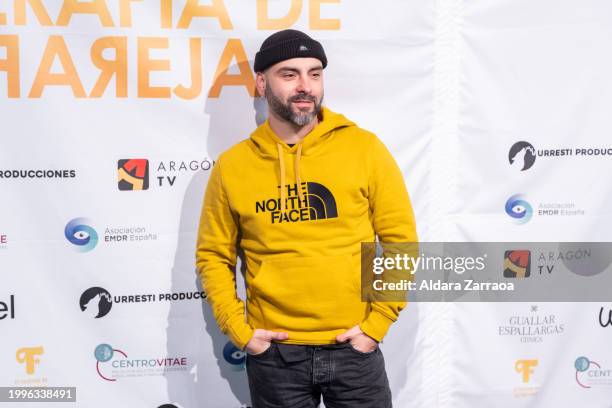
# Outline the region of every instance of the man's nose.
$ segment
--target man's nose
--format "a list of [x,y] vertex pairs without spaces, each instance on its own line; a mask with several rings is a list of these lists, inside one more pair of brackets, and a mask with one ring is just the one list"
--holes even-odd
[[309,79],[306,77],[300,76],[296,90],[297,91],[301,93],[311,94],[311,87]]

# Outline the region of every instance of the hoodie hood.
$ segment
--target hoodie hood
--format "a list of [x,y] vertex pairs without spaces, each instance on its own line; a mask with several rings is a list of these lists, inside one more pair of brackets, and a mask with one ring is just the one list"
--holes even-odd
[[297,143],[291,148],[275,134],[271,127],[268,119],[255,130],[251,133],[250,138],[256,147],[262,157],[278,159],[278,150],[277,145],[280,144],[284,151],[292,153],[296,151],[298,146],[301,145],[302,155],[308,155],[320,144],[330,137],[333,130],[349,126],[355,126],[355,123],[347,119],[344,115],[336,113],[323,106],[321,110],[322,119],[312,131],[303,138],[301,142]]
[[[302,155],[309,155],[316,151],[317,148],[332,136],[334,130],[346,127],[355,126],[355,123],[347,119],[344,115],[333,112],[326,107],[322,107],[319,122],[302,140],[291,147],[276,135],[271,127],[268,119],[251,134],[250,138],[258,152],[264,158],[278,160],[279,172],[280,176],[279,183],[281,187],[279,192],[282,213],[286,212],[286,199],[285,195],[286,174],[284,158],[285,154],[295,154],[294,163],[296,185],[301,185],[300,164],[300,159]],[[298,193],[300,200],[304,200],[302,189],[298,187]]]

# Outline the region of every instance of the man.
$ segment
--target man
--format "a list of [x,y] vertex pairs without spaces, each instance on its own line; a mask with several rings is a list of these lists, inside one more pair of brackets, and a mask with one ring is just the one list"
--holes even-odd
[[[360,297],[360,242],[384,241],[391,242],[415,242],[417,238],[413,213],[402,175],[392,156],[375,135],[358,127],[343,116],[323,107],[323,71],[328,61],[321,44],[300,31],[284,30],[267,37],[255,58],[256,86],[260,95],[265,96],[269,109],[269,118],[246,139],[220,155],[211,173],[202,210],[197,250],[197,267],[218,325],[236,346],[247,353],[246,365],[253,408],[281,407],[294,408],[318,407],[322,395],[327,408],[391,407],[391,397],[382,354],[378,346],[406,302],[365,302]],[[236,242],[239,236],[246,266],[246,315],[243,301],[237,297],[235,285]]]

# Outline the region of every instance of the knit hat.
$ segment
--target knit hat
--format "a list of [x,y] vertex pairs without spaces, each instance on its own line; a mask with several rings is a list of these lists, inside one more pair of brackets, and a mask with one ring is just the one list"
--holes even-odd
[[287,29],[275,33],[268,37],[262,44],[259,52],[256,53],[254,64],[254,72],[262,72],[267,68],[279,62],[293,58],[303,58],[310,57],[319,59],[322,63],[324,69],[327,64],[327,59],[325,53],[321,44],[304,33],[300,31],[291,29]]

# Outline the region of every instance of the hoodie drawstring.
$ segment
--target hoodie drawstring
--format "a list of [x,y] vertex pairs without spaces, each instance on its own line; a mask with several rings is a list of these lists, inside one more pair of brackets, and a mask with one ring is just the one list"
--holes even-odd
[[[283,149],[281,143],[277,143],[277,148],[279,161],[280,171],[280,188],[281,212],[283,215],[286,211],[286,197],[285,186],[286,182],[285,175],[285,169]],[[302,146],[301,142],[298,146],[294,165],[296,184],[300,203],[300,207],[304,200],[304,195],[301,187],[300,164]]]
[[284,214],[286,210],[285,199],[286,201],[285,192],[285,170],[282,146],[280,143],[277,143],[278,155],[279,159],[280,171],[280,187],[281,213]]
[[301,188],[300,165],[300,161],[302,148],[302,143],[298,144],[297,153],[295,159],[295,166],[294,164],[295,171],[295,175],[300,205],[304,202],[304,196],[303,192]]

